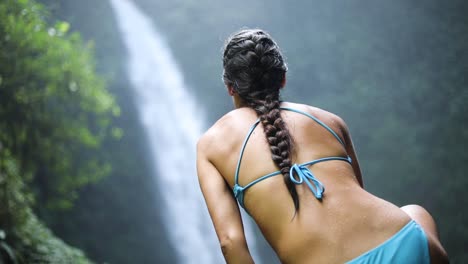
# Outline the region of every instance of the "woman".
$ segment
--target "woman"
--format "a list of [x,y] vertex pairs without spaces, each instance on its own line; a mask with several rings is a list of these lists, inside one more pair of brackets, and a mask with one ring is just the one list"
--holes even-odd
[[223,80],[236,108],[217,121],[200,139],[197,146],[197,168],[200,185],[227,263],[253,263],[245,238],[238,203],[246,210],[255,221],[265,237],[283,263],[444,263],[448,261],[445,252],[438,239],[435,223],[429,213],[420,206],[413,205],[400,208],[365,191],[358,162],[346,124],[336,115],[308,105],[281,102],[279,98],[280,91],[285,85],[287,68],[277,45],[266,32],[256,29],[246,29],[236,33],[229,38],[224,51],[223,62],[224,69]]

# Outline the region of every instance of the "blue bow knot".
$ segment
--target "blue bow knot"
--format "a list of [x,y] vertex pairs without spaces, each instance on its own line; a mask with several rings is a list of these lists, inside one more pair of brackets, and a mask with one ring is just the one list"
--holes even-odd
[[304,182],[306,183],[316,198],[320,200],[323,196],[325,189],[322,183],[317,179],[316,179],[312,173],[306,166],[302,165],[295,164],[291,167],[290,172],[290,178],[293,183],[297,185],[301,184]]

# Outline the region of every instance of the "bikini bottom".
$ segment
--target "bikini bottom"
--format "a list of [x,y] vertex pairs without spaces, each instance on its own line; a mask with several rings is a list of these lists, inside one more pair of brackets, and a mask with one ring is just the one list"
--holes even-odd
[[413,220],[412,220],[394,235],[381,244],[346,263],[349,264],[386,263],[429,264],[430,262],[429,250],[427,238],[421,227]]

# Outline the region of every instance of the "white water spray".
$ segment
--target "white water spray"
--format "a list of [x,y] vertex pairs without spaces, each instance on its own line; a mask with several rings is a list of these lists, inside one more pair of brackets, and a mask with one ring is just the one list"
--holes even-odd
[[[129,54],[128,70],[129,78],[135,92],[139,114],[144,127],[147,133],[156,169],[155,175],[158,190],[165,200],[165,206],[161,208],[160,214],[164,215],[167,229],[172,243],[177,251],[180,263],[211,264],[224,262],[218,244],[217,240],[200,191],[196,175],[195,160],[195,148],[196,142],[202,131],[203,115],[184,83],[183,76],[162,37],[152,24],[151,20],[147,17],[129,0],[110,0],[116,15],[119,27]],[[249,245],[255,256],[255,244],[250,225],[246,222],[246,233]]]

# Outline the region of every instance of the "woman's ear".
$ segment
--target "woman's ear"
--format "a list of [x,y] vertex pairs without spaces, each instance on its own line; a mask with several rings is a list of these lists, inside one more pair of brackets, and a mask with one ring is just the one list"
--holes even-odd
[[228,90],[228,94],[231,96],[235,96],[234,95],[236,92],[233,87],[232,85],[226,85]]
[[283,78],[281,82],[281,86],[280,89],[285,87],[286,83],[286,73],[284,73]]

